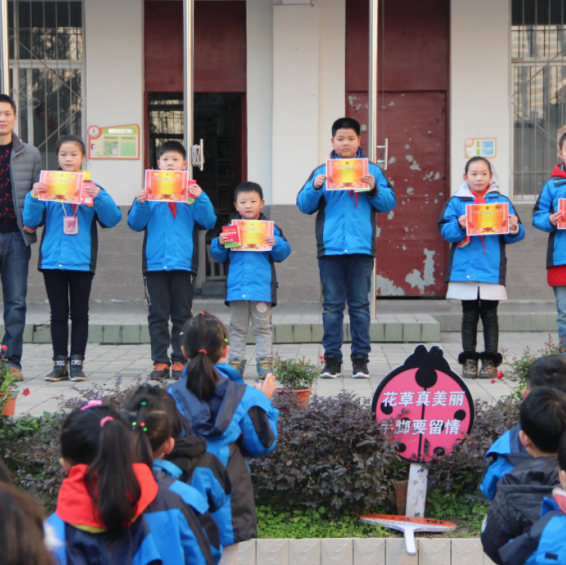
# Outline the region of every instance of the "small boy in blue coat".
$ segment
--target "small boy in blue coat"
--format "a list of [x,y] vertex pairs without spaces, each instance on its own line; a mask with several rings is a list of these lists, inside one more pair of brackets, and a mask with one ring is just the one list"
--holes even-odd
[[[519,435],[521,428],[520,423],[495,441],[486,456],[486,464],[480,487],[482,493],[490,502],[494,498],[499,480],[505,475],[511,471],[526,458],[530,457],[520,440]],[[527,388],[522,391],[523,399],[532,391],[541,387],[546,387],[561,391],[566,393],[566,356],[555,354],[539,357],[531,366],[527,374]]]
[[[180,335],[185,322],[192,317],[193,287],[198,267],[198,229],[212,229],[217,221],[211,201],[198,185],[194,184],[189,188],[195,203],[168,203],[147,201],[147,190],[140,190],[128,216],[128,226],[135,231],[145,231],[143,247],[143,274],[149,310],[148,320],[151,346],[151,354],[154,367],[149,379],[161,381],[169,378],[170,372],[173,380],[181,377],[185,362],[181,347]],[[187,166],[185,149],[181,143],[174,141],[163,143],[158,164],[159,170],[184,170]],[[169,317],[172,324],[172,333],[169,332]],[[171,359],[168,354],[169,345],[172,349]]]
[[[319,266],[323,297],[323,341],[325,366],[321,374],[324,379],[341,377],[344,309],[347,300],[348,304],[352,340],[351,357],[353,364],[353,378],[369,378],[368,362],[370,349],[370,322],[369,297],[376,250],[376,212],[390,212],[396,206],[396,199],[391,186],[378,166],[370,162],[368,174],[362,180],[371,187],[370,191],[360,193],[342,190],[330,191],[326,190],[327,172],[325,163],[313,171],[297,197],[297,204],[302,213],[311,215],[317,212],[316,233]],[[359,159],[368,157],[361,148],[360,125],[355,119],[341,117],[332,124],[332,148],[331,159]]]
[[[272,307],[276,305],[276,293],[277,283],[274,263],[284,261],[292,251],[279,226],[274,226],[273,236],[266,236],[266,244],[273,246],[269,252],[249,251],[235,251],[224,246],[229,240],[222,231],[211,243],[211,257],[225,265],[228,273],[226,302],[231,308],[230,333],[230,354],[229,363],[242,377],[246,364],[245,353],[246,341],[250,319],[256,343],[256,361],[258,377],[263,380],[273,370],[272,355]],[[235,207],[238,212],[236,219],[251,220],[268,220],[261,212],[264,206],[263,191],[259,184],[252,182],[243,182],[235,189],[234,198]]]

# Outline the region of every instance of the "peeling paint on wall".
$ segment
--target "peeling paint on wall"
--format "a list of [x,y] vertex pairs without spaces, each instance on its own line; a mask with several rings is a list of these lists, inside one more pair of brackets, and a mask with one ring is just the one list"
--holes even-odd
[[390,211],[388,214],[387,219],[389,220],[393,219],[394,215],[394,211]]
[[385,278],[380,275],[376,275],[376,290],[378,295],[387,296],[403,296],[406,294],[402,288],[398,287],[389,279]]
[[391,157],[389,160],[389,165],[394,164],[396,162],[396,158],[395,157]]
[[410,169],[418,171],[421,171],[421,169],[417,163],[416,161],[413,161],[410,167]]
[[410,162],[413,162],[413,156],[411,155],[406,155],[406,159]]
[[425,248],[424,250],[425,258],[423,262],[424,264],[424,272],[422,276],[418,270],[414,269],[412,273],[409,273],[404,280],[414,288],[419,288],[420,294],[424,294],[425,288],[427,286],[435,285],[434,271],[435,273],[435,265],[434,256],[437,251],[430,251]]
[[408,144],[406,144],[405,147],[405,149],[410,149],[410,145]]
[[413,194],[414,192],[414,191],[413,187],[408,187],[406,191],[409,194]]

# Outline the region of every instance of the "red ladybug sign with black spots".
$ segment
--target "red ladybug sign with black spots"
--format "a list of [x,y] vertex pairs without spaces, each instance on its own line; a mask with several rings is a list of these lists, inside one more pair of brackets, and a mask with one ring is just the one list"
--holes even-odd
[[474,417],[474,405],[472,397],[463,380],[452,370],[444,357],[442,349],[435,346],[428,351],[424,345],[419,345],[411,356],[406,359],[404,365],[394,370],[385,377],[376,390],[373,401],[372,410],[383,431],[392,436],[393,440],[399,442],[396,449],[399,455],[410,462],[423,463],[451,453],[466,437],[472,429]]

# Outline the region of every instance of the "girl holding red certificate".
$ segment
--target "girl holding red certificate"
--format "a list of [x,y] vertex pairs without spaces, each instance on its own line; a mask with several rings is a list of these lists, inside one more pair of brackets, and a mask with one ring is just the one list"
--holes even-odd
[[[41,200],[39,195],[48,191],[47,184],[37,182],[26,197],[23,214],[24,222],[27,226],[34,227],[44,224],[38,268],[43,274],[51,311],[51,328],[54,368],[44,379],[49,382],[67,380],[84,381],[83,363],[87,344],[89,300],[96,265],[98,244],[97,235],[97,222],[104,228],[115,227],[123,216],[111,197],[103,188],[92,182],[84,183],[81,191],[83,199],[88,204],[70,204],[62,202]],[[66,173],[79,173],[85,158],[85,148],[81,139],[75,136],[64,136],[57,141],[56,148],[60,169]],[[68,360],[68,328],[69,312],[72,324],[70,357]],[[86,180],[90,180],[90,172],[82,171]]]
[[[462,328],[462,341],[463,351],[459,356],[459,361],[463,366],[463,376],[467,378],[494,378],[497,374],[497,367],[502,361],[502,356],[498,351],[498,322],[497,309],[499,301],[508,299],[505,287],[506,267],[505,245],[521,241],[525,236],[525,231],[509,199],[500,193],[498,185],[494,182],[490,163],[484,157],[474,157],[468,161],[465,168],[464,183],[445,205],[438,224],[443,238],[451,244],[447,280],[449,284],[447,298],[461,300],[463,309]],[[509,204],[508,233],[503,234],[467,236],[466,207],[471,204],[497,205],[502,203]],[[476,352],[478,320],[481,316],[484,334],[484,352]],[[481,371],[478,366],[480,358],[482,362]]]

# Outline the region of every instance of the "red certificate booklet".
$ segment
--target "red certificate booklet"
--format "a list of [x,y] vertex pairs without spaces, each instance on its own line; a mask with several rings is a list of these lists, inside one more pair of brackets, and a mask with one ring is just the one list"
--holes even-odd
[[241,243],[240,231],[238,225],[232,225],[228,226],[222,226],[222,233],[228,237],[228,241],[224,244],[225,248],[229,248],[240,247]]

